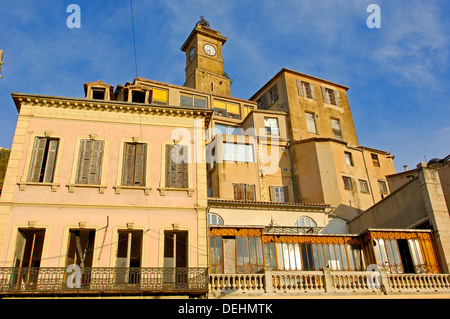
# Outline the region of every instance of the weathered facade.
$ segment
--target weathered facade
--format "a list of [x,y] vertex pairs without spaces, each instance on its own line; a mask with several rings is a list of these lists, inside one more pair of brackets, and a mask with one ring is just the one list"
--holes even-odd
[[[284,68],[248,100],[230,96],[230,80],[223,69],[222,47],[227,39],[202,20],[195,27],[180,49],[186,53],[185,84],[180,86],[138,77],[132,81],[115,87],[100,80],[84,84],[85,98],[74,98],[17,93],[11,94],[19,114],[0,205],[0,294],[105,295],[133,295],[222,296],[226,292],[274,296],[314,289],[318,294],[346,292],[380,293],[381,288],[368,285],[368,266],[379,270],[385,292],[398,287],[398,281],[413,273],[418,282],[433,282],[426,289],[449,290],[450,278],[441,274],[448,271],[444,255],[448,254],[444,237],[436,238],[431,230],[413,229],[414,224],[377,230],[383,223],[357,223],[370,215],[359,214],[376,203],[385,204],[390,191],[385,176],[395,173],[392,154],[359,145],[346,93],[345,86]],[[439,217],[439,231],[446,222],[445,216]],[[410,285],[406,289],[423,289]]]

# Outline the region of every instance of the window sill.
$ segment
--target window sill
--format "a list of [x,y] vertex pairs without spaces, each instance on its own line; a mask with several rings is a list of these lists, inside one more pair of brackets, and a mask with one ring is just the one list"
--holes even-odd
[[73,193],[76,187],[83,188],[98,188],[100,194],[104,194],[104,192],[107,186],[106,185],[102,185],[84,184],[67,184],[68,189],[69,193]]
[[56,192],[58,188],[61,185],[58,183],[52,183],[34,182],[19,182],[18,185],[19,185],[19,189],[20,191],[24,191],[27,185],[28,186],[50,186],[52,192]]
[[120,194],[122,189],[139,190],[144,190],[144,194],[146,195],[150,195],[149,194],[152,189],[151,187],[139,186],[128,186],[116,185],[112,187],[115,189],[115,194]]
[[166,195],[166,191],[183,191],[187,192],[188,196],[191,197],[192,197],[193,193],[195,189],[189,188],[183,188],[165,187],[161,187],[157,189],[159,190],[161,196],[165,196]]

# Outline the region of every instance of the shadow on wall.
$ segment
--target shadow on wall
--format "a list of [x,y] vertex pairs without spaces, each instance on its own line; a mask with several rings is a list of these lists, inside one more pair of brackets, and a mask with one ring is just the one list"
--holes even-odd
[[321,233],[338,234],[348,234],[349,232],[348,224],[347,223],[357,216],[359,216],[363,211],[363,210],[353,207],[347,205],[341,204],[334,209],[330,214],[331,219],[327,225],[322,229]]

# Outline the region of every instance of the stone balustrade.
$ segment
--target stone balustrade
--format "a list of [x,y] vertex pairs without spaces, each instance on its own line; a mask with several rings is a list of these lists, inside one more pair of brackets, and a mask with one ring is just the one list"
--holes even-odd
[[365,295],[385,295],[403,293],[446,293],[450,294],[450,274],[390,274],[384,271],[334,271],[327,268],[318,271],[274,271],[265,268],[262,273],[254,274],[210,274],[209,295],[213,298],[231,296],[238,297],[242,294],[249,296],[257,296],[266,297],[270,296],[309,295],[350,295],[354,294]]

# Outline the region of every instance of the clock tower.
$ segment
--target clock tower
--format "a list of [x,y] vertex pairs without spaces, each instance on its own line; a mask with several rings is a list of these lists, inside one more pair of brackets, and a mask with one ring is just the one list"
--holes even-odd
[[202,16],[201,18],[181,48],[182,51],[186,53],[186,78],[184,86],[201,90],[220,94],[230,96],[230,79],[224,75],[223,66],[222,47],[228,38],[222,36],[220,32],[210,28],[208,23]]

